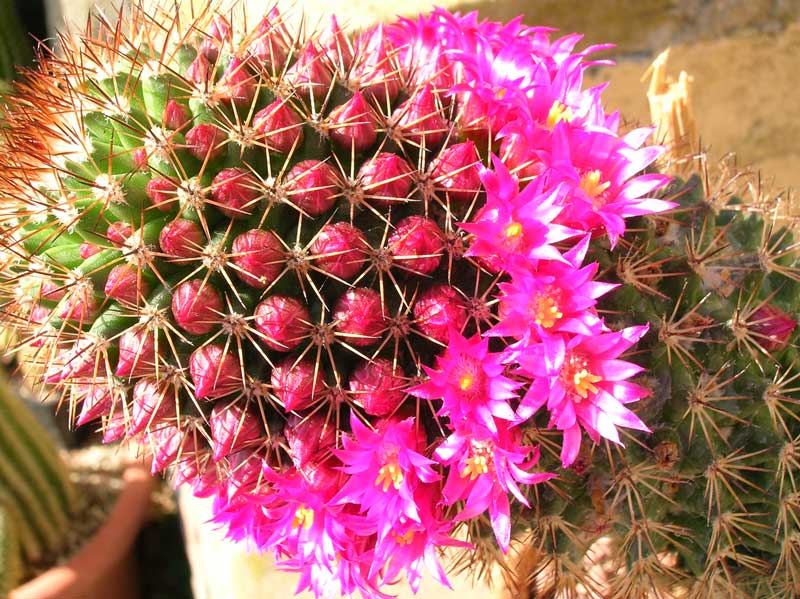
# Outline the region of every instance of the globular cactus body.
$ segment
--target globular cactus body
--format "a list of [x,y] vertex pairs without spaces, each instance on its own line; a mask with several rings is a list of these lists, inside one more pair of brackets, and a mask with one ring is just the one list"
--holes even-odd
[[424,566],[446,583],[435,553],[441,547],[467,545],[454,529],[464,521],[470,541],[482,544],[489,530],[506,551],[514,525],[509,498],[514,495],[528,521],[558,507],[558,501],[540,499],[560,484],[536,460],[554,450],[563,467],[578,464],[591,441],[621,443],[620,429],[647,431],[649,421],[629,409],[650,390],[629,380],[642,371],[624,356],[657,322],[643,309],[624,327],[597,307],[613,290],[602,244],[627,250],[625,219],[664,211],[674,204],[654,197],[669,177],[643,173],[662,150],[643,146],[649,130],[618,134],[619,118],[603,111],[598,90],[580,88],[590,49],[575,53],[578,35],[550,41],[547,31],[435,11],[431,16],[375,27],[350,39],[333,20],[319,35],[294,35],[275,9],[249,27],[212,11],[189,24],[137,7],[116,25],[101,20],[80,40],[66,41],[63,58],[49,57],[20,84],[10,110],[2,166],[5,313],[7,322],[29,331],[35,359],[48,363],[43,378],[68,396],[79,424],[99,420],[105,440],[134,439],[151,458],[154,473],[173,465],[176,481],[190,484],[197,495],[215,497],[215,517],[233,536],[277,552],[284,566],[301,572],[300,588],[383,597],[381,587],[404,574],[416,590]]

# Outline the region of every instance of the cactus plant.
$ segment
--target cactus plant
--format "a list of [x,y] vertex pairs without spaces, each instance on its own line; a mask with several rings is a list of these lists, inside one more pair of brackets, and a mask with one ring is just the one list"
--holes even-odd
[[44,555],[57,553],[66,542],[69,523],[76,506],[77,494],[64,463],[49,432],[39,423],[20,399],[15,396],[4,373],[0,378],[0,567],[0,589],[4,594],[16,586],[26,574],[26,565],[41,560]]
[[[736,214],[690,185],[659,192],[669,177],[647,170],[662,149],[643,146],[650,130],[618,134],[619,116],[603,111],[599,88],[582,90],[581,75],[594,48],[574,52],[579,35],[551,41],[548,30],[487,22],[438,10],[429,16],[378,26],[351,38],[333,21],[319,33],[295,32],[273,8],[251,26],[212,8],[192,22],[136,6],[116,24],[100,19],[80,38],[65,39],[63,57],[42,57],[11,102],[2,167],[5,321],[27,333],[46,382],[65,395],[77,425],[98,421],[105,439],[138,441],[157,473],[172,465],[176,481],[215,499],[215,518],[233,537],[276,552],[285,567],[301,572],[300,589],[384,597],[381,588],[404,573],[415,590],[425,566],[446,584],[437,549],[470,546],[479,562],[508,547],[513,528],[529,530],[561,592],[592,584],[576,564],[597,536],[618,535],[632,570],[607,591],[618,597],[642,596],[673,576],[699,597],[719,591],[764,593],[793,589],[793,380],[787,337],[793,332],[794,243],[757,214]],[[788,444],[776,466],[773,447],[782,434]],[[777,513],[780,537],[764,526]],[[745,398],[770,391],[758,405]],[[771,564],[774,576],[755,576]],[[780,491],[775,504],[764,493]]]

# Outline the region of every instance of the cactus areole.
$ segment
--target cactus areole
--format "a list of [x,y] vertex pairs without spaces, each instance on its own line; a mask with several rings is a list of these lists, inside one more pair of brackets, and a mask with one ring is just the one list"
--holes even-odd
[[[625,219],[661,213],[675,205],[658,197],[669,178],[647,169],[662,151],[646,144],[650,129],[618,133],[619,117],[603,109],[599,88],[583,89],[582,76],[598,46],[576,52],[577,34],[552,40],[548,29],[482,21],[441,10],[349,35],[333,20],[313,34],[297,34],[274,8],[245,25],[237,14],[210,12],[192,23],[136,6],[118,24],[98,20],[83,37],[67,39],[61,56],[46,56],[22,78],[8,111],[1,165],[4,314],[7,323],[27,332],[47,381],[68,398],[79,424],[96,423],[107,441],[132,440],[151,458],[154,473],[172,466],[176,481],[215,499],[215,518],[232,536],[276,553],[284,567],[300,572],[300,590],[384,598],[384,587],[404,575],[415,592],[424,570],[448,585],[437,551],[445,546],[469,547],[491,534],[506,552],[514,527],[564,503],[552,490],[586,471],[593,449],[603,455],[646,444],[650,422],[640,409],[653,394],[634,347],[660,319],[645,312],[602,311],[597,302],[620,295],[612,260],[632,255]],[[785,349],[794,322],[787,313],[758,304],[739,321],[740,341],[763,353]],[[603,500],[609,459],[594,481]],[[683,324],[700,336],[706,321],[700,317]],[[715,435],[715,425],[701,420],[695,425]]]

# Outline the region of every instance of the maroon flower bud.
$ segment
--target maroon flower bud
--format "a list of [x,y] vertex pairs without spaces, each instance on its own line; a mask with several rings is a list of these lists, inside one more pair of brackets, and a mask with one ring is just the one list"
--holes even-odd
[[352,373],[349,382],[349,387],[355,399],[361,403],[366,413],[375,416],[383,416],[394,412],[402,403],[406,396],[405,389],[407,385],[400,368],[387,359],[379,358],[360,364]]
[[196,349],[191,355],[189,361],[190,373],[195,389],[195,396],[199,399],[216,399],[241,390],[243,383],[241,366],[234,347],[226,350],[223,346],[215,344],[209,344]]
[[356,276],[362,269],[367,259],[368,243],[364,235],[360,230],[345,222],[339,222],[326,225],[320,230],[310,247],[311,254],[315,256],[314,264],[323,271],[344,280],[348,280]]
[[201,335],[209,333],[217,327],[221,319],[224,307],[222,299],[216,289],[209,283],[200,279],[193,279],[182,283],[175,289],[172,299],[172,312],[177,324],[190,334]]
[[150,292],[150,285],[147,280],[143,278],[137,266],[128,263],[115,266],[109,273],[104,289],[106,296],[122,303],[137,305],[140,299],[146,297]]
[[440,145],[447,135],[449,126],[439,109],[431,85],[427,84],[416,92],[396,109],[392,116],[392,120],[404,140],[421,148],[430,149]]
[[753,312],[749,319],[748,326],[757,343],[770,353],[785,349],[798,321],[785,312],[773,305],[765,304]]
[[226,405],[217,402],[213,407],[209,422],[212,439],[211,443],[212,453],[212,458],[216,463],[228,455],[258,442],[262,435],[263,429],[259,417],[250,411],[245,410],[233,403]]
[[420,295],[413,307],[413,312],[417,326],[424,335],[442,343],[447,343],[450,328],[460,331],[466,323],[468,315],[465,304],[455,289],[447,285],[435,285]]
[[242,281],[251,286],[260,289],[264,289],[270,286],[280,276],[285,266],[285,254],[283,246],[278,238],[273,232],[258,229],[254,229],[241,234],[234,239],[231,251],[231,259],[236,268],[236,274]]
[[66,286],[55,283],[52,279],[46,278],[41,281],[41,285],[39,293],[41,299],[52,301],[58,301],[66,296]]
[[90,377],[105,374],[105,363],[102,358],[97,352],[97,339],[87,335],[78,339],[69,349],[63,349],[58,352],[55,359],[49,363],[45,377],[45,382],[50,384],[70,380],[74,380],[81,377]]
[[343,342],[360,347],[367,346],[377,341],[385,328],[385,310],[379,292],[369,288],[357,288],[349,290],[339,297],[334,307],[333,316],[337,332],[343,337]]
[[251,215],[261,196],[261,185],[257,178],[242,168],[229,168],[221,171],[214,177],[211,187],[211,197],[220,211],[231,219],[244,218]]
[[105,374],[105,363],[97,351],[97,340],[88,336],[79,338],[71,348],[60,350],[56,356],[48,365],[44,381],[49,384],[60,383],[64,381],[75,380],[82,377],[93,378]]
[[104,418],[102,429],[102,442],[105,444],[111,443],[120,440],[126,436],[126,432],[127,422],[125,416],[122,412],[121,406],[113,415],[105,419]]
[[303,142],[303,121],[300,117],[291,107],[286,100],[278,99],[254,115],[253,120],[255,130],[264,135],[264,142],[270,151],[274,151],[283,154],[288,154]]
[[376,142],[377,136],[378,120],[365,100],[361,92],[356,91],[350,100],[334,109],[328,118],[329,134],[332,141],[344,149],[361,152],[372,146]]
[[348,38],[344,32],[339,26],[338,22],[335,16],[331,14],[330,25],[321,33],[318,43],[321,49],[335,72],[340,73],[345,73],[350,69],[353,58],[353,53]]
[[322,369],[317,367],[313,362],[306,360],[297,361],[295,357],[290,357],[274,367],[271,376],[271,384],[275,395],[283,404],[286,411],[298,411],[310,407],[318,396],[324,391],[324,380],[322,374]]
[[222,44],[232,39],[232,32],[230,23],[221,15],[216,14],[199,45],[198,49],[201,55],[205,56],[212,63],[217,61]]
[[433,220],[420,216],[410,216],[400,221],[396,226],[394,233],[389,237],[387,246],[396,264],[402,269],[420,274],[429,274],[437,269],[444,251],[443,233]]
[[194,258],[201,254],[206,237],[199,225],[191,221],[184,219],[176,219],[166,224],[159,234],[159,245],[163,253],[172,258]]
[[81,400],[81,409],[76,419],[76,425],[81,426],[98,418],[112,409],[112,394],[107,383],[89,383],[89,384],[76,385],[73,400]]
[[510,133],[502,138],[500,148],[500,155],[501,159],[508,169],[519,179],[524,180],[531,179],[540,175],[544,171],[545,166],[536,153],[532,150],[530,141],[523,135],[516,133]]
[[300,468],[329,450],[336,443],[336,428],[335,423],[329,421],[322,415],[315,413],[304,417],[296,415],[291,415],[284,429],[284,435],[289,446],[292,459],[295,465]]
[[457,98],[458,106],[458,117],[455,121],[459,123],[461,130],[471,138],[483,143],[487,143],[489,134],[493,131],[488,116],[489,112],[486,102],[482,99],[476,93],[468,91],[458,94]]
[[158,424],[175,415],[176,411],[176,394],[173,386],[164,384],[156,379],[145,378],[138,381],[133,388],[131,410],[131,421],[128,431],[128,436],[139,434],[149,427]]
[[226,144],[227,140],[227,136],[223,130],[213,124],[207,123],[202,123],[193,127],[187,132],[185,137],[189,152],[199,160],[204,161],[214,161],[224,155],[227,149]]
[[366,197],[374,204],[384,207],[403,202],[407,202],[408,195],[412,185],[412,170],[406,160],[393,153],[381,152],[371,159],[365,162],[361,167],[358,174],[358,179],[364,191]]
[[376,99],[382,107],[394,102],[401,88],[401,83],[395,58],[395,51],[386,36],[382,25],[378,25],[360,36],[356,42],[355,62],[349,74],[349,86],[353,89],[359,89],[365,94]]
[[79,250],[80,257],[85,260],[94,255],[102,251],[102,248],[88,242],[83,242],[80,247]]
[[451,200],[460,201],[470,201],[474,199],[481,188],[480,172],[478,167],[480,163],[478,153],[473,142],[467,141],[447,148],[440,153],[435,162],[431,172],[436,188],[445,191]]
[[333,77],[326,64],[324,55],[313,41],[309,41],[301,52],[296,61],[286,72],[285,79],[302,95],[306,97],[313,96],[318,101],[323,99],[332,85]]
[[133,232],[133,227],[129,224],[121,222],[116,222],[109,224],[106,233],[107,239],[115,246],[119,248],[123,247],[128,238],[130,237]]
[[119,377],[132,377],[155,374],[158,360],[156,354],[156,347],[154,333],[143,328],[137,329],[126,329],[120,336],[118,344],[119,350],[119,355],[115,371],[115,375]]
[[245,62],[234,56],[230,61],[222,76],[217,84],[216,95],[221,99],[226,102],[234,104],[237,108],[245,110],[248,109],[254,98],[257,91],[258,85],[254,77],[249,71]]
[[278,11],[277,7],[274,6],[267,15],[259,23],[257,27],[258,36],[247,46],[247,53],[253,63],[259,68],[269,74],[279,73],[286,61],[287,53],[286,33],[282,18]]
[[146,193],[153,205],[161,211],[167,212],[172,208],[172,204],[177,198],[176,194],[177,188],[174,182],[166,178],[160,177],[154,177],[146,184]]
[[308,336],[311,328],[311,318],[308,310],[304,304],[295,298],[281,295],[272,295],[259,304],[255,310],[255,327],[264,336],[260,338],[268,347],[277,351],[289,351],[295,348],[301,343],[302,339]]
[[92,321],[97,313],[97,301],[93,294],[92,286],[88,284],[78,284],[71,287],[68,295],[64,296],[56,310],[56,313],[60,319],[75,321],[82,323]]
[[204,87],[209,80],[212,73],[212,68],[208,58],[202,54],[199,54],[189,66],[185,74],[186,78],[201,87]]
[[173,99],[168,100],[162,116],[162,124],[166,129],[173,130],[181,130],[189,126],[192,121],[192,116],[191,112],[187,106]]
[[341,489],[343,485],[343,474],[340,468],[340,461],[333,459],[323,459],[310,462],[303,465],[301,469],[303,477],[307,482],[315,497],[321,497],[323,501],[328,501],[334,497]]
[[145,172],[149,170],[148,160],[148,153],[144,146],[136,149],[133,153],[133,159],[135,170]]
[[319,216],[332,208],[339,192],[339,178],[335,169],[329,163],[316,160],[305,160],[295,165],[286,175],[284,186],[291,202],[310,216]]
[[147,433],[147,439],[141,446],[152,451],[151,474],[154,475],[161,472],[174,462],[179,455],[184,437],[183,432],[176,425],[160,422],[151,427]]

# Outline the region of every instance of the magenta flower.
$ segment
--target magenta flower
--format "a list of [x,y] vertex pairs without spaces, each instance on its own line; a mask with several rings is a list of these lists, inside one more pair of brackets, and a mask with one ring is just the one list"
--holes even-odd
[[472,222],[462,223],[461,227],[475,236],[467,255],[473,256],[498,257],[502,266],[540,259],[562,261],[562,256],[553,244],[578,234],[575,230],[553,223],[563,209],[562,200],[567,189],[558,187],[545,192],[540,182],[527,184],[523,190],[519,192],[519,183],[497,157],[493,157],[494,170],[484,170],[481,177],[487,196],[486,203]]
[[547,173],[551,185],[566,184],[573,189],[557,222],[586,231],[601,229],[607,233],[613,246],[625,230],[624,218],[660,212],[675,207],[675,203],[648,196],[669,182],[669,176],[656,173],[634,176],[655,161],[664,149],[656,146],[640,147],[651,133],[652,129],[636,129],[622,138],[600,131],[590,131],[557,126],[553,134],[552,149],[547,161],[550,167]]
[[500,322],[486,334],[492,336],[512,336],[520,339],[534,333],[537,340],[544,331],[551,333],[561,331],[584,335],[590,335],[601,330],[602,324],[594,308],[597,298],[614,289],[616,285],[594,281],[598,266],[596,262],[580,269],[589,241],[589,235],[563,255],[565,262],[541,261],[538,269],[523,268],[513,271],[511,282],[499,284],[503,294],[500,298]]
[[649,330],[647,325],[592,336],[577,335],[570,337],[560,334],[547,336],[541,343],[527,347],[517,357],[522,374],[530,377],[532,382],[517,411],[519,418],[527,419],[545,404],[550,416],[550,425],[564,432],[561,460],[565,467],[571,464],[577,456],[581,441],[581,427],[585,430],[596,444],[602,437],[621,445],[617,426],[650,432],[648,428],[626,405],[650,394],[646,389],[626,380],[642,371],[640,366],[616,358],[639,340]]
[[451,329],[446,351],[437,360],[437,369],[422,366],[430,379],[411,389],[408,393],[426,399],[443,401],[438,414],[449,416],[452,426],[457,430],[479,424],[494,432],[498,431],[495,418],[512,422],[518,420],[508,401],[517,397],[516,390],[522,385],[504,376],[506,368],[503,362],[504,354],[488,352],[489,339],[478,335],[467,339],[457,332]]
[[352,436],[342,437],[343,449],[333,451],[343,464],[341,470],[350,477],[332,500],[333,505],[355,504],[375,525],[378,535],[385,535],[402,517],[421,523],[421,517],[413,493],[420,483],[430,483],[441,478],[431,467],[435,462],[421,455],[419,445],[424,442],[424,433],[418,429],[414,417],[400,421],[387,419],[378,422],[375,429],[371,429],[362,423],[357,416],[351,415]]
[[447,478],[442,492],[445,503],[451,505],[459,501],[465,501],[465,506],[456,517],[458,521],[473,519],[488,510],[498,544],[506,552],[510,542],[511,525],[510,520],[510,507],[507,493],[511,492],[524,506],[530,507],[517,482],[528,485],[540,483],[556,475],[546,473],[533,473],[525,471],[538,461],[539,450],[519,445],[520,430],[499,422],[496,433],[480,426],[463,429],[452,434],[436,449],[434,455],[440,463],[449,467]]

